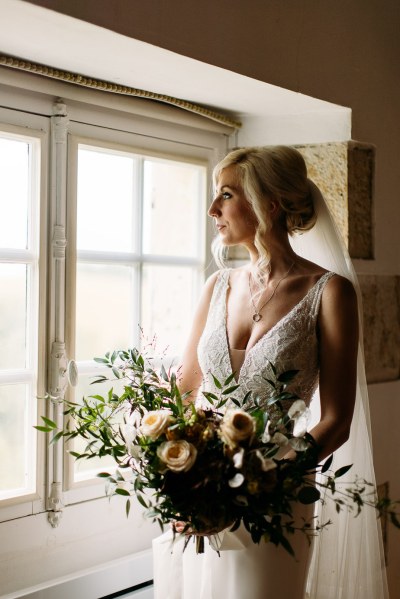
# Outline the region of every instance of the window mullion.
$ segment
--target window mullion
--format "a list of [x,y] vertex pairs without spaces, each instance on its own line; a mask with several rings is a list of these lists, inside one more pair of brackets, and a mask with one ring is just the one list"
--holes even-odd
[[[64,399],[67,383],[67,361],[65,345],[66,253],[66,199],[67,177],[67,143],[68,121],[65,104],[56,101],[53,108],[53,115],[51,119],[51,212],[52,216],[51,239],[52,252],[50,268],[51,292],[51,314],[49,331],[50,351],[49,391],[51,396],[60,400]],[[50,446],[48,450],[48,490],[47,499],[48,519],[52,526],[56,527],[59,523],[64,505],[62,493],[63,475],[63,446],[60,442]],[[62,407],[58,401],[52,401],[50,405],[50,417],[61,430],[63,426],[63,412]]]
[[138,255],[138,262],[134,272],[132,283],[134,287],[134,302],[135,300],[134,313],[135,317],[133,322],[137,323],[133,337],[137,348],[140,344],[140,334],[139,323],[141,323],[142,311],[142,292],[141,294],[143,279],[143,220],[144,208],[143,204],[144,190],[144,158],[140,157],[135,163],[136,170],[133,174],[136,182],[134,204],[136,208],[132,214],[136,214],[136,223],[135,234],[136,243],[135,250]]

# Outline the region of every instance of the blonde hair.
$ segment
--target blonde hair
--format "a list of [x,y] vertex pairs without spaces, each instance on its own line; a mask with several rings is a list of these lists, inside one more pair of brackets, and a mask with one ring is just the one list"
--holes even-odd
[[[315,225],[316,218],[309,181],[307,177],[307,168],[303,157],[295,148],[285,146],[258,147],[240,148],[232,151],[221,161],[217,164],[213,171],[213,180],[215,188],[222,169],[233,165],[237,167],[239,179],[243,188],[244,194],[251,206],[256,216],[258,223],[255,236],[255,245],[259,254],[258,267],[261,272],[265,272],[269,264],[269,253],[266,241],[266,233],[272,228],[272,222],[270,214],[271,202],[278,202],[282,212],[282,221],[289,235],[295,232],[307,231]],[[217,263],[221,266],[223,262],[223,252],[219,240],[214,242],[212,250]]]

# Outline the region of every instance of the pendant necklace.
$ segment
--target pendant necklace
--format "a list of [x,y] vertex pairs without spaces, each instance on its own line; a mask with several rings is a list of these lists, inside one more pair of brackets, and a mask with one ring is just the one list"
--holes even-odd
[[259,322],[262,318],[261,312],[266,305],[272,300],[276,292],[278,287],[283,280],[287,277],[294,266],[295,262],[293,262],[290,266],[286,273],[281,277],[276,284],[271,294],[263,305],[258,308],[254,302],[253,297],[251,289],[251,270],[249,273],[249,286],[250,296],[254,311],[252,315],[252,319],[254,323]]

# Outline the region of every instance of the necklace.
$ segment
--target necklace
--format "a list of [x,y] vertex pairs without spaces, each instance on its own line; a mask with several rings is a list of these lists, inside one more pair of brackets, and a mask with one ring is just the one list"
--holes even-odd
[[262,318],[261,312],[266,305],[272,300],[276,292],[278,287],[283,280],[287,277],[294,266],[295,262],[292,263],[286,273],[281,277],[276,284],[271,294],[263,305],[258,308],[254,302],[252,293],[251,288],[251,272],[249,272],[249,286],[250,296],[254,311],[252,318],[253,322],[258,323]]

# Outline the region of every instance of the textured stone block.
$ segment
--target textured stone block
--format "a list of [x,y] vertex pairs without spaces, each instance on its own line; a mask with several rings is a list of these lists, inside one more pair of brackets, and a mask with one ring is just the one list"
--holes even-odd
[[374,182],[375,148],[370,145],[351,141],[348,145],[348,214],[349,252],[352,258],[371,259],[374,257],[374,221],[373,216]]
[[368,382],[378,382],[399,379],[400,369],[400,277],[380,275],[360,275],[359,279],[362,293],[363,305],[363,328],[367,378]]
[[296,147],[302,154],[307,164],[308,174],[309,178],[313,180],[320,189],[324,196],[345,242],[347,246],[349,233],[348,224],[349,219],[348,210],[348,175],[347,171],[348,167],[348,157],[347,142],[339,142],[301,146]]

